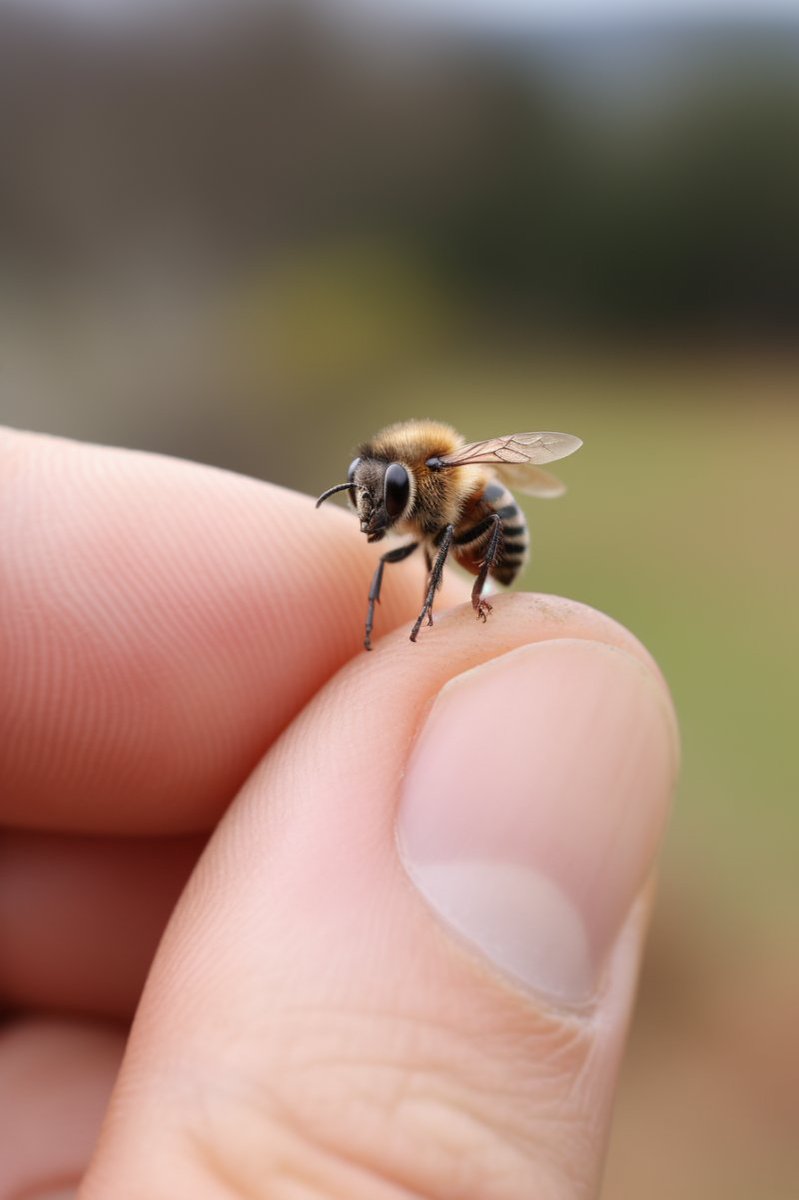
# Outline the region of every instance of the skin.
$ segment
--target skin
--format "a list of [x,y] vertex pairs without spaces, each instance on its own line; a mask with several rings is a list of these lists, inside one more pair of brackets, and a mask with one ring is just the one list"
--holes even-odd
[[[632,875],[634,892],[587,1001],[564,1006],[502,974],[443,927],[399,868],[393,830],[400,784],[424,718],[446,680],[525,645],[586,642],[640,665],[664,710],[670,703],[657,667],[632,636],[608,618],[571,602],[516,594],[497,598],[487,626],[477,626],[464,582],[450,574],[438,602],[436,624],[412,647],[406,637],[419,606],[425,565],[412,559],[388,570],[372,656],[360,649],[366,592],[381,547],[368,547],[351,515],[275,487],[190,464],[8,431],[0,434],[0,607],[0,1007],[0,1196],[188,1200],[441,1197],[488,1200],[595,1196],[643,940],[660,815]],[[674,769],[657,762],[652,792],[668,793]],[[513,755],[498,768],[500,787],[513,789]],[[323,755],[324,771],[309,769],[310,748]]]

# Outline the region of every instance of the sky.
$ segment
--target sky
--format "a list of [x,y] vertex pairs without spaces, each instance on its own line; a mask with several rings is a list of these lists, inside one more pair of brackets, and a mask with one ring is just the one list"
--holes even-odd
[[[527,27],[612,22],[627,18],[661,20],[665,17],[683,17],[697,19],[715,16],[744,18],[799,17],[799,0],[326,0],[322,7],[340,5],[373,13],[400,12],[407,18],[411,14],[422,19],[498,27],[515,25]],[[191,8],[192,2],[208,4],[208,0],[27,0],[27,4],[90,16],[105,17],[123,16],[146,10],[153,12],[170,8]]]
[[397,6],[425,13],[437,12],[458,19],[477,20],[488,23],[510,22],[519,24],[556,23],[571,21],[614,21],[625,17],[646,18],[681,15],[695,17],[714,15],[762,16],[769,13],[777,15],[799,15],[799,0],[396,0],[396,5],[390,0],[354,0],[359,4],[370,8]]

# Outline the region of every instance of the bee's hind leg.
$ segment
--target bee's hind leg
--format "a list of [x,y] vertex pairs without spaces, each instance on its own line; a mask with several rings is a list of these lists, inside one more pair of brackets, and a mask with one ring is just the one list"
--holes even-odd
[[371,651],[371,635],[373,627],[375,604],[379,602],[385,564],[399,562],[409,556],[417,547],[418,543],[414,542],[394,549],[381,556],[370,586],[368,598],[368,609],[365,627],[364,648]]
[[495,514],[492,519],[493,525],[485,556],[474,584],[471,596],[472,604],[478,618],[485,622],[487,618],[487,614],[492,611],[492,607],[488,601],[482,598],[482,593],[489,572],[496,562],[499,552],[502,529],[502,522],[499,515]]

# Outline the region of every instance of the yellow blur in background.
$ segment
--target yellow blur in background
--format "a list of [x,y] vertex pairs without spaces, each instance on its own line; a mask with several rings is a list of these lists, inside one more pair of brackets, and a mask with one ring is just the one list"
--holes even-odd
[[684,775],[662,865],[660,895],[618,1107],[603,1199],[787,1200],[799,1193],[798,901],[799,767],[789,754],[799,715],[797,456],[799,449],[799,20],[602,19],[602,5],[568,21],[484,20],[402,20],[375,6],[212,4],[39,3],[0,6],[0,359],[2,419],[16,425],[200,459],[314,493],[343,478],[355,444],[389,421],[426,415],[452,423],[470,440],[533,428],[576,432],[586,445],[561,471],[569,493],[555,504],[526,501],[534,553],[522,586],[575,597],[617,616],[653,650],[672,685],[684,735]]

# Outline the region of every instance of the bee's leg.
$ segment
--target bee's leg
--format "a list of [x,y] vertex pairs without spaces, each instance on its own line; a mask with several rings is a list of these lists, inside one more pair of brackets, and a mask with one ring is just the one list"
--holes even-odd
[[[426,598],[433,566],[433,560],[427,545],[424,546],[424,551],[427,573],[423,597]],[[433,625],[432,612],[428,612],[428,624]]]
[[435,594],[440,585],[444,565],[454,534],[454,525],[450,524],[445,527],[439,546],[436,558],[430,573],[428,589],[422,609],[414,625],[410,635],[410,640],[415,642],[424,619],[427,617],[432,625],[432,608]]
[[498,556],[502,527],[502,520],[496,513],[493,517],[493,528],[489,540],[485,556],[472,589],[472,604],[478,617],[485,622],[488,613],[492,611],[492,607],[486,600],[482,599],[482,592],[489,572],[494,565]]
[[418,543],[414,542],[394,549],[381,556],[370,587],[368,599],[369,602],[365,628],[364,648],[371,651],[371,635],[373,623],[375,604],[379,602],[384,568],[386,563],[400,562],[409,556],[417,547]]

